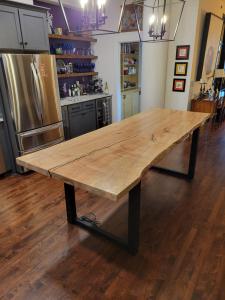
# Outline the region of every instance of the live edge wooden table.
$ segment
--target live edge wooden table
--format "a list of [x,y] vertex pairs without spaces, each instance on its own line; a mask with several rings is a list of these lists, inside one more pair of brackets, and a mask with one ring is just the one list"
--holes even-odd
[[[148,171],[154,168],[154,164],[168,151],[175,145],[189,135],[192,134],[192,143],[189,164],[189,168],[187,174],[180,173],[172,170],[160,169],[159,170],[168,174],[185,178],[191,180],[194,176],[196,163],[199,129],[211,115],[203,113],[177,111],[162,109],[152,109],[150,110],[109,126],[40,151],[17,158],[17,162],[19,165],[47,176],[58,179],[64,182],[67,217],[69,223],[80,226],[92,232],[100,235],[119,244],[127,249],[130,253],[134,255],[138,252],[139,240],[140,203],[141,189],[141,179]],[[75,197],[75,186],[111,200],[116,201],[129,192],[128,233],[128,239],[125,241],[105,231],[98,226],[81,217],[77,216]]]

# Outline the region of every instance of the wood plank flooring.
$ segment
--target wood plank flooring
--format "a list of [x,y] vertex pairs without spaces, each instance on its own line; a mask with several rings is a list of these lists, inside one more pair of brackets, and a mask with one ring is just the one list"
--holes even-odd
[[[0,180],[0,299],[42,300],[75,299],[112,299],[185,300],[225,300],[225,129],[225,125],[217,129],[202,130],[196,176],[193,183],[152,172],[146,175],[142,184],[141,229],[139,254],[133,257],[115,245],[98,237],[92,236],[83,230],[67,224],[64,200],[63,184],[38,174],[31,174],[24,176],[11,176]],[[82,215],[93,211],[106,229],[125,237],[127,228],[127,196],[116,204],[83,191],[77,190],[77,206]],[[175,168],[186,167],[184,163],[189,146],[188,141],[175,149],[161,164]]]

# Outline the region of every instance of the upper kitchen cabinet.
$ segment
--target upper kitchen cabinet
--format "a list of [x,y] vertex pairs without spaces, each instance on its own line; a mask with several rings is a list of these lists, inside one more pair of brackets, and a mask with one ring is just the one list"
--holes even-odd
[[20,27],[19,17],[18,13],[18,9],[14,7],[2,5],[0,5],[0,48],[3,49],[12,49],[14,50],[19,49],[23,50],[23,44],[21,32]]
[[17,2],[4,1],[4,6],[0,0],[0,49],[2,53],[5,49],[7,52],[11,50],[16,51],[16,50],[23,51],[32,51],[36,52],[41,51],[49,51],[48,28],[47,22],[46,9],[35,6],[16,3]]
[[42,51],[49,50],[48,28],[47,24],[46,13],[34,11],[27,10],[23,9],[19,9],[19,12],[21,28],[23,39],[24,49],[27,50],[37,50]]

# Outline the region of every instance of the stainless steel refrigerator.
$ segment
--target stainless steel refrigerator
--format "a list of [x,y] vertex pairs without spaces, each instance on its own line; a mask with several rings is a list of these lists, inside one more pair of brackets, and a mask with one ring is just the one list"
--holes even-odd
[[[62,119],[58,83],[55,62],[55,57],[47,54],[2,54],[0,68],[0,83],[2,102],[11,142],[12,150],[14,158],[18,156],[33,152],[61,142],[64,140],[63,126]],[[18,172],[22,172],[20,168],[16,167]]]

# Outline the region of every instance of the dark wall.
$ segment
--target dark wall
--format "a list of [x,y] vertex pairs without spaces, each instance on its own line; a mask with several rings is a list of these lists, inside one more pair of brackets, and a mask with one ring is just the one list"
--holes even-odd
[[[49,8],[50,10],[50,12],[53,16],[53,27],[55,28],[60,27],[66,32],[67,29],[60,6],[56,5],[49,4],[38,0],[34,0],[34,4],[37,5]],[[77,27],[81,22],[81,14],[79,10],[68,8],[65,7],[65,11],[72,31],[75,31]]]

